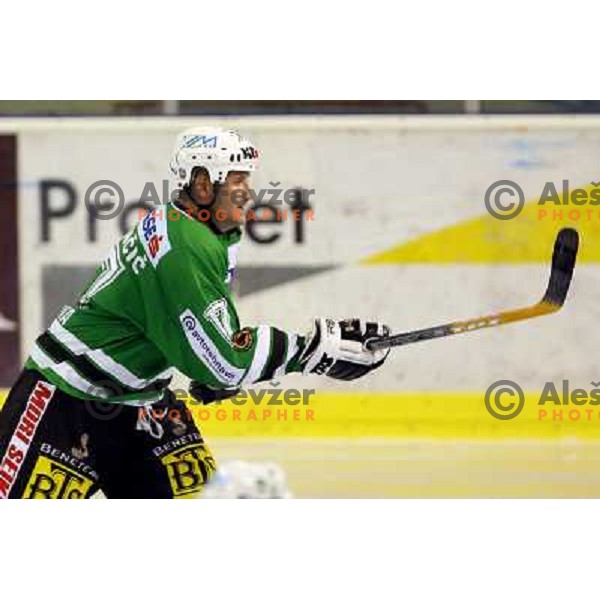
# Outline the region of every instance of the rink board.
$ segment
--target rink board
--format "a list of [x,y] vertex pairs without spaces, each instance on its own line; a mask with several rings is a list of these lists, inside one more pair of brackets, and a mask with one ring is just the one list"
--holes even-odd
[[[567,412],[562,423],[537,420],[536,394],[527,394],[524,411],[513,420],[500,422],[486,413],[480,393],[393,394],[320,394],[310,406],[315,412],[315,421],[231,420],[215,421],[216,410],[227,410],[230,416],[232,407],[213,407],[199,424],[219,462],[235,459],[256,460],[276,460],[285,468],[291,489],[297,497],[319,498],[472,497],[600,497],[600,436],[597,422],[569,422]],[[246,418],[253,409],[258,416],[269,407],[235,407]]]
[[[569,439],[600,441],[600,407],[587,404],[582,406],[545,404],[538,404],[539,392],[526,393],[524,407],[517,417],[507,420],[497,420],[486,410],[483,392],[376,392],[342,393],[318,392],[304,405],[270,405],[266,395],[257,406],[251,399],[241,406],[226,402],[204,406],[188,403],[189,410],[203,433],[210,438],[338,438],[381,438],[384,445],[387,438],[451,440],[455,439],[484,441],[493,440],[522,439],[556,440]],[[4,401],[3,393],[0,397],[0,407]]]

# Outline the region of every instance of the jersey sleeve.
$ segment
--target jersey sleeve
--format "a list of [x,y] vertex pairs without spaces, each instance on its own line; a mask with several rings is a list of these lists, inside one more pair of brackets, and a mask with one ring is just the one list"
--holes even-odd
[[297,360],[304,347],[305,341],[303,336],[287,333],[275,327],[264,325],[242,328],[228,286],[222,280],[218,266],[189,252],[174,250],[164,257],[156,271],[157,282],[163,304],[158,313],[164,315],[162,322],[151,328],[150,337],[170,362],[190,378],[217,388],[231,388],[244,386],[301,370]]

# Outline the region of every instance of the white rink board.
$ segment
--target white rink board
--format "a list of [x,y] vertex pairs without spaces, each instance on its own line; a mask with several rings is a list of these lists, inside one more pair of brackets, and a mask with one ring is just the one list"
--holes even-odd
[[[360,266],[359,260],[441,228],[485,213],[482,197],[489,183],[501,178],[518,180],[528,198],[539,192],[545,181],[567,178],[583,186],[598,178],[600,147],[600,119],[589,117],[465,118],[347,117],[331,118],[297,117],[291,118],[68,120],[4,121],[0,130],[18,135],[19,210],[22,343],[25,357],[42,324],[41,276],[44,265],[96,265],[120,235],[117,221],[97,222],[97,242],[86,240],[87,214],[82,200],[85,189],[96,179],[113,179],[122,187],[128,200],[138,198],[146,181],[155,181],[158,191],[165,176],[174,135],[185,126],[214,123],[236,126],[253,139],[262,151],[262,169],[254,180],[255,187],[272,188],[270,182],[280,182],[280,188],[299,186],[314,189],[315,222],[308,225],[306,244],[295,244],[290,229],[283,228],[281,238],[271,246],[246,242],[240,255],[240,265],[336,266],[331,270],[242,298],[239,308],[245,323],[269,322],[288,329],[303,330],[313,315],[378,317],[403,330],[534,302],[543,290],[547,273],[541,265],[488,266],[442,265],[412,265]],[[541,382],[564,375],[585,385],[598,378],[592,356],[596,345],[588,324],[595,321],[600,284],[595,264],[578,268],[572,301],[561,316],[520,325],[520,330],[489,331],[406,349],[375,378],[364,383],[379,390],[412,389],[480,389],[496,379],[513,376],[525,387],[538,387]],[[51,241],[41,242],[40,180],[66,180],[77,192],[77,206],[69,218],[51,221]],[[317,380],[302,384],[337,388],[340,384]]]

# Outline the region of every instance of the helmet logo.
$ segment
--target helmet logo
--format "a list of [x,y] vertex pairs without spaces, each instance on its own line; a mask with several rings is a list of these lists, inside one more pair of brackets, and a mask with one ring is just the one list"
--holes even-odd
[[250,146],[246,147],[241,148],[242,156],[243,154],[244,159],[250,159],[257,158],[258,156],[258,152],[254,147]]
[[186,138],[182,145],[182,148],[202,147],[211,148],[216,148],[217,144],[217,136],[194,135],[188,138]]

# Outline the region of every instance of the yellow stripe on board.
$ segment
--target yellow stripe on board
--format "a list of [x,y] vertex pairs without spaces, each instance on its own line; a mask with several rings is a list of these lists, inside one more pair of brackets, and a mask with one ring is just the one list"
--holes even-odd
[[[309,404],[304,406],[268,405],[266,397],[257,407],[251,400],[243,406],[234,406],[231,402],[203,407],[189,405],[196,422],[209,437],[381,437],[449,439],[453,438],[483,440],[517,438],[532,438],[555,439],[561,438],[600,439],[600,406],[556,406],[552,404],[538,405],[539,393],[526,393],[524,409],[518,416],[510,420],[499,420],[491,416],[484,406],[484,392],[446,392],[358,393],[347,392],[343,393],[319,393],[309,398]],[[547,410],[542,418],[538,410]],[[505,397],[502,402],[508,403],[511,398]],[[4,393],[0,399],[0,406],[4,399]]]
[[[564,227],[572,227],[578,230],[583,240],[578,259],[580,263],[600,263],[600,245],[594,242],[600,238],[600,206],[544,203],[539,206],[537,198],[526,203],[521,213],[511,220],[499,220],[486,213],[482,197],[481,203],[483,215],[421,236],[413,240],[403,243],[363,260],[363,264],[432,263],[445,263],[506,264],[540,262],[548,263],[551,257],[554,240],[558,231]],[[583,187],[588,195],[594,187]],[[563,203],[563,195],[559,195],[559,201]]]
[[[202,413],[196,408],[193,412],[197,422],[208,436],[327,437],[371,437],[491,439],[510,438],[554,438],[571,437],[600,440],[600,406],[538,406],[539,393],[526,393],[524,408],[518,416],[510,420],[497,420],[486,411],[483,392],[451,392],[351,393],[320,393],[312,398],[308,406],[253,406],[233,407],[225,403],[219,407],[206,407]],[[539,415],[538,410],[546,410],[546,416]],[[511,398],[503,398],[503,403],[508,403]],[[307,410],[313,411],[313,415],[306,415]],[[241,411],[234,416],[233,409]],[[579,414],[568,412],[577,409]],[[287,412],[278,415],[277,410]]]

